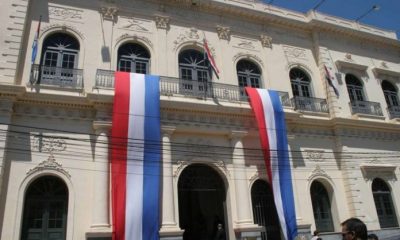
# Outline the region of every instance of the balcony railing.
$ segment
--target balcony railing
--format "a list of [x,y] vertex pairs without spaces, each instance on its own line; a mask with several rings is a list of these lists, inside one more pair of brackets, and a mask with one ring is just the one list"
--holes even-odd
[[[167,96],[179,96],[204,99],[208,98],[212,98],[224,101],[238,102],[243,101],[248,101],[248,97],[245,93],[243,88],[238,86],[211,82],[202,82],[186,80],[170,77],[160,76],[160,94]],[[114,88],[114,71],[98,69],[96,76],[96,88]],[[283,107],[284,106],[291,107],[291,103],[287,92],[279,92]]]
[[327,113],[329,112],[327,103],[326,99],[325,99],[306,97],[305,97],[296,96],[291,99],[295,110],[304,111],[316,112]]
[[390,106],[389,105],[388,110],[390,117],[390,119],[396,118],[400,118],[400,106]]
[[38,65],[32,65],[30,80],[30,84],[35,84],[53,86],[64,88],[83,89],[83,69],[73,69],[57,67],[53,67]]
[[362,101],[351,101],[350,104],[352,110],[352,114],[358,114],[356,113],[365,114],[379,116],[383,116],[382,110],[380,105],[381,104],[376,102]]

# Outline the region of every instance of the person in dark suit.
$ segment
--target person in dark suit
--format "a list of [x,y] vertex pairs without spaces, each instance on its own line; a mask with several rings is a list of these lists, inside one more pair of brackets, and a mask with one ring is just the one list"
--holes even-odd
[[217,225],[217,229],[216,234],[214,240],[224,240],[226,239],[225,232],[221,223],[218,223]]

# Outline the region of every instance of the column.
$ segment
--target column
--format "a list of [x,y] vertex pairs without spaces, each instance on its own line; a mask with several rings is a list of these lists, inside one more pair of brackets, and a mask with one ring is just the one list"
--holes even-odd
[[250,196],[250,191],[246,174],[245,167],[246,169],[242,138],[246,136],[248,132],[242,131],[232,131],[230,136],[231,138],[231,145],[233,149],[233,175],[235,187],[235,191],[236,207],[237,218],[234,226],[234,230],[236,233],[237,239],[261,239],[261,233],[264,228],[253,223],[251,211]]
[[109,170],[109,148],[108,143],[109,141],[108,136],[109,130],[106,126],[100,127],[95,124],[96,132],[96,136],[95,149],[94,160],[93,185],[92,222],[91,226],[92,230],[100,231],[102,230],[109,230],[110,227],[109,214],[110,207],[109,202],[109,195],[110,191],[109,184],[110,179]]
[[9,133],[8,135],[9,125],[11,122],[12,111],[13,103],[13,99],[0,98],[0,132],[4,140],[0,140],[0,194],[4,194],[2,192],[3,189],[2,186],[4,174],[5,169],[4,168],[6,161],[6,142],[7,144]]
[[235,186],[235,194],[236,201],[237,219],[236,223],[239,225],[248,224],[252,224],[253,221],[252,218],[250,206],[250,198],[249,193],[250,193],[245,169],[245,165],[244,152],[243,147],[242,138],[247,135],[247,132],[241,131],[231,131],[231,142],[233,149],[233,156],[234,174],[233,174]]
[[171,136],[175,130],[175,127],[169,126],[162,126],[162,162],[162,192],[161,196],[162,202],[162,220],[160,232],[160,239],[169,239],[172,237],[177,237],[182,236],[183,232],[177,225],[177,222],[175,212],[175,206],[173,178],[173,174],[171,154]]

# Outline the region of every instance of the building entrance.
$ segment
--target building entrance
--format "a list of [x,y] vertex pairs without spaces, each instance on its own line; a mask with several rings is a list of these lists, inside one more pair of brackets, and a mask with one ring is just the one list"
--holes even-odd
[[[184,169],[179,179],[178,184],[179,213],[180,223],[180,228],[184,230],[183,240],[202,240],[227,239],[226,223],[225,219],[226,213],[225,203],[226,199],[226,193],[223,181],[218,173],[210,167],[202,164],[194,164]],[[218,230],[217,228],[218,224],[222,224],[223,230]]]

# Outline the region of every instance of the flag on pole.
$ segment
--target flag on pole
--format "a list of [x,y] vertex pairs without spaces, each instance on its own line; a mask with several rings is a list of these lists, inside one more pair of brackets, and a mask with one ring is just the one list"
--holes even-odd
[[274,199],[283,235],[285,240],[294,240],[297,235],[297,229],[295,208],[291,176],[291,168],[289,160],[286,127],[284,112],[280,100],[278,92],[269,90],[246,87],[246,92],[249,97],[251,106],[255,115],[259,131],[260,140],[269,181],[272,185]]
[[336,82],[332,76],[331,75],[329,69],[325,66],[327,65],[324,65],[325,73],[326,81],[327,79],[328,83],[333,89],[337,97],[339,97],[339,92],[337,87]]
[[32,46],[32,50],[31,63],[34,64],[37,55],[38,45],[38,39],[40,31],[40,28],[42,17],[41,15],[39,21],[37,28]]
[[206,39],[205,36],[203,40],[204,46],[204,50],[206,54],[208,60],[211,66],[211,67],[216,75],[217,79],[219,79],[219,70],[216,65],[215,61],[212,55],[208,46],[208,44]]
[[111,157],[111,168],[113,235],[113,240],[159,240],[159,217],[160,163],[161,159],[160,146],[160,114],[159,77],[133,73],[115,72],[115,91],[112,124]]

